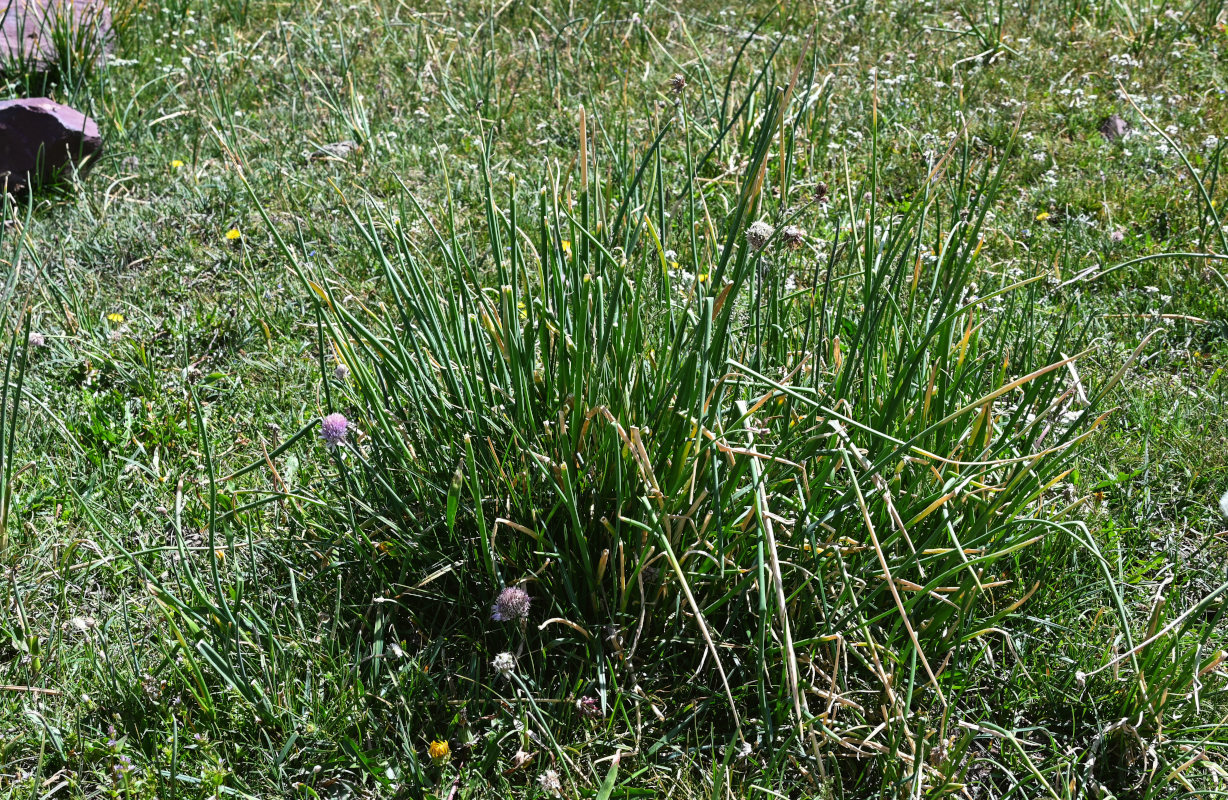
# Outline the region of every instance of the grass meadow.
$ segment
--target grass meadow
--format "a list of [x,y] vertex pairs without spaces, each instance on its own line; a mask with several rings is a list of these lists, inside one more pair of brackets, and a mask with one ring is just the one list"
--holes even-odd
[[57,68],[38,76],[12,64],[4,96],[51,96],[96,118],[107,143],[88,176],[5,201],[0,238],[0,798],[277,798],[1210,798],[1228,795],[1228,493],[1228,226],[1222,215],[1228,124],[1228,10],[1217,0],[853,0],[785,4],[575,0],[434,3],[241,0],[117,0],[115,54],[97,67],[65,40]]

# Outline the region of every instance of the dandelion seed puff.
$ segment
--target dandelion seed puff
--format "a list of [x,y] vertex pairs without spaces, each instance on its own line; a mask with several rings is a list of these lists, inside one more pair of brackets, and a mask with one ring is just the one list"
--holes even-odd
[[344,382],[348,380],[350,373],[348,366],[343,363],[339,363],[334,370],[334,376],[338,382]]
[[748,242],[753,250],[758,251],[762,249],[774,233],[774,228],[768,223],[761,221],[756,221],[746,230],[746,237]]
[[333,450],[340,444],[346,441],[349,423],[345,416],[339,413],[331,413],[321,421],[321,437],[328,449]]
[[492,607],[491,619],[500,622],[525,620],[528,616],[531,600],[529,596],[524,590],[517,587],[507,587],[501,591]]

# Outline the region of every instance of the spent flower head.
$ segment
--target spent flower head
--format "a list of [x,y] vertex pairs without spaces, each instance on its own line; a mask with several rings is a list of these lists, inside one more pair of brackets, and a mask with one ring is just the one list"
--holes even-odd
[[350,374],[350,370],[346,364],[342,363],[338,363],[334,371],[334,377],[340,382],[345,382],[348,378]]
[[531,600],[527,592],[518,587],[506,587],[501,591],[492,607],[491,619],[499,622],[512,621],[522,621],[528,617]]
[[492,665],[499,674],[504,677],[509,677],[515,669],[515,660],[510,652],[501,652],[494,657]]
[[802,246],[805,236],[804,230],[797,226],[791,225],[785,227],[782,232],[782,240],[785,246],[790,250],[796,250]]
[[675,95],[681,95],[685,90],[687,86],[687,82],[685,76],[679,73],[674,75],[669,82],[671,92]]
[[28,345],[32,347],[44,347],[46,343],[44,335],[39,332],[32,331],[29,335],[28,340]]
[[588,719],[597,719],[601,717],[602,713],[598,699],[591,696],[585,696],[577,699],[575,704],[578,712],[584,717]]
[[557,772],[552,769],[547,769],[540,774],[538,778],[538,782],[542,790],[553,796],[559,796],[562,790],[562,786],[560,778]]
[[766,222],[762,221],[756,221],[750,225],[746,232],[746,237],[748,242],[753,250],[758,251],[763,248],[774,233],[774,228]]
[[321,423],[321,438],[327,447],[332,450],[345,441],[347,436],[349,423],[344,415],[335,412],[325,416]]

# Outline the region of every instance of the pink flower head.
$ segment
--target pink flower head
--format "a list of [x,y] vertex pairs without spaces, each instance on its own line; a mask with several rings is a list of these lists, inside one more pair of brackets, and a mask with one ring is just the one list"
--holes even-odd
[[575,704],[578,711],[583,717],[590,719],[597,719],[602,717],[602,712],[598,698],[591,696],[585,696],[576,700]]
[[492,607],[491,619],[499,622],[524,620],[528,617],[531,600],[529,596],[524,590],[517,587],[507,587],[501,591]]
[[333,413],[323,418],[321,425],[321,439],[331,451],[346,440],[349,422],[341,413]]

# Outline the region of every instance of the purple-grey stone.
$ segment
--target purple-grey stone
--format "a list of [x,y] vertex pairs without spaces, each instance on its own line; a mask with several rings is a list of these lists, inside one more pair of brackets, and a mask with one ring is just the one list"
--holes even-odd
[[87,168],[103,145],[97,123],[76,110],[43,97],[0,102],[0,188],[12,192],[53,180],[71,163],[82,169]]

